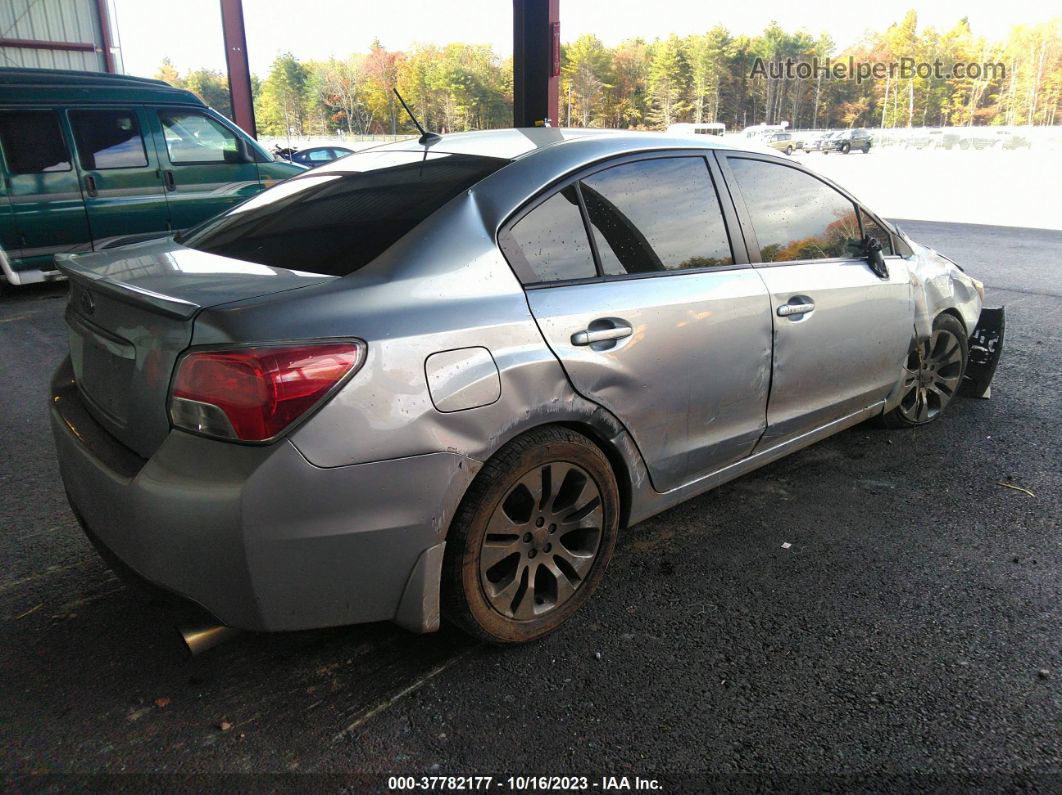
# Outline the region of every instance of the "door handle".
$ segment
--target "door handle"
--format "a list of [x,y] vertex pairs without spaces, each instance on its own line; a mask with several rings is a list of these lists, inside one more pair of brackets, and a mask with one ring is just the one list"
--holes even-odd
[[620,323],[611,327],[594,329],[590,328],[573,333],[571,337],[571,344],[577,346],[587,346],[599,342],[623,339],[633,334],[633,328],[629,325]]
[[88,196],[93,197],[99,196],[96,183],[94,176],[90,174],[85,176],[84,184],[86,192]]
[[811,312],[816,308],[814,302],[805,302],[807,303],[783,304],[777,308],[777,315],[783,317],[799,316]]
[[167,191],[176,191],[176,184],[174,175],[171,170],[164,170],[163,173],[164,183]]

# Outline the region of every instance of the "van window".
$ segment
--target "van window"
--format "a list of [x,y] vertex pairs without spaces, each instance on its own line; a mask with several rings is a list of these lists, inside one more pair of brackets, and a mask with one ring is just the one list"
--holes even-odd
[[353,155],[282,182],[200,225],[178,240],[186,246],[209,253],[270,266],[327,275],[345,275],[365,266],[443,205],[510,161],[495,158],[417,151],[379,151]]
[[170,161],[175,164],[188,164],[237,163],[244,162],[236,133],[202,112],[175,109],[159,111],[158,115],[162,125]]
[[732,254],[721,210],[706,161],[701,157],[674,157],[644,160],[611,167],[582,180],[582,193],[605,275],[700,268],[733,264]]
[[88,170],[99,170],[144,167],[148,164],[147,156],[135,112],[126,110],[73,110],[69,114],[79,158],[83,167]]
[[[513,265],[519,270],[533,272],[536,282],[549,282],[597,276],[597,272],[582,216],[577,192],[575,186],[568,186],[537,206],[514,225],[508,233],[516,246],[503,246],[507,255],[518,261]],[[521,267],[526,262],[527,268]]]
[[859,223],[853,203],[829,185],[802,171],[787,166],[753,159],[730,157],[728,161],[748,210],[759,245],[761,262],[782,262],[826,259],[850,256],[848,244],[861,238]]
[[57,115],[52,111],[34,111],[0,111],[0,146],[3,150],[9,172],[15,174],[68,171],[72,168],[68,151],[59,126]]

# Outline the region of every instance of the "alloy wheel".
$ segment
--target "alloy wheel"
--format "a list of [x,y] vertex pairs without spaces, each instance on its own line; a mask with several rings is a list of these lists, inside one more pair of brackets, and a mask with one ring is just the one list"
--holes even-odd
[[566,462],[550,462],[538,466],[524,474],[509,490],[491,515],[479,556],[480,583],[489,603],[501,615],[518,620],[537,619],[568,601],[586,580],[595,562],[602,539],[604,514],[600,490],[588,473],[580,466]]
[[963,351],[959,340],[949,329],[937,328],[929,339],[918,343],[908,356],[899,409],[905,419],[912,424],[923,424],[936,418],[953,398],[959,387],[963,368]]

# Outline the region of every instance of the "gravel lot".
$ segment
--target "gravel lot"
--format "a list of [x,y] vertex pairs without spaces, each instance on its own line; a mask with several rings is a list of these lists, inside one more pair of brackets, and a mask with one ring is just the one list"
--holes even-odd
[[[908,232],[959,261],[988,284],[991,301],[1008,305],[1008,341],[990,401],[960,401],[942,422],[913,433],[858,427],[637,526],[623,535],[602,589],[567,629],[537,644],[504,651],[477,645],[450,630],[421,638],[386,625],[269,636],[248,634],[193,660],[184,656],[165,612],[134,597],[97,559],[66,507],[45,418],[46,380],[64,352],[63,285],[29,287],[0,299],[0,450],[0,543],[6,564],[0,572],[1,766],[7,788],[73,786],[73,780],[49,774],[253,772],[338,774],[320,785],[357,791],[386,791],[388,774],[589,775],[592,789],[609,775],[659,778],[669,789],[744,788],[1026,788],[1058,791],[1061,786],[1062,650],[1059,427],[1062,420],[1062,292],[1056,275],[1062,232],[905,221]],[[251,788],[264,782],[216,778],[195,782],[195,789]],[[126,788],[159,788],[159,780],[123,779]],[[276,778],[265,784],[304,786],[306,781]]]

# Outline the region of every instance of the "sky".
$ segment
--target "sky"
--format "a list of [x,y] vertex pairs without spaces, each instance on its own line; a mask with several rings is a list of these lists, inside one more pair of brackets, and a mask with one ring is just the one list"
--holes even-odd
[[[1015,24],[1035,24],[1049,19],[1051,4],[1040,0],[941,0],[920,4],[907,0],[836,4],[831,8],[793,0],[763,0],[716,3],[711,0],[560,0],[561,38],[566,43],[585,33],[595,33],[608,47],[632,37],[652,38],[701,33],[720,23],[736,34],[758,34],[774,19],[787,31],[804,29],[817,36],[825,31],[842,48],[859,40],[865,32],[884,29],[914,6],[919,12],[920,25],[948,29],[964,16],[969,18],[975,34],[1001,40]],[[264,77],[277,54],[288,50],[304,61],[365,52],[376,37],[389,49],[410,49],[415,43],[488,43],[502,57],[512,53],[512,0],[286,0],[243,0],[251,71]],[[126,72],[151,77],[167,55],[181,71],[202,67],[224,70],[225,66],[218,0],[113,0]]]

